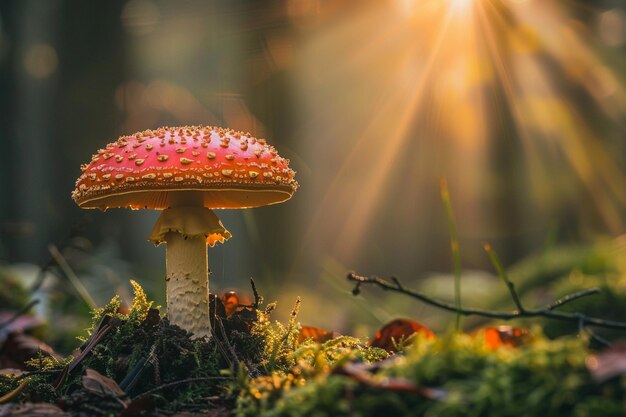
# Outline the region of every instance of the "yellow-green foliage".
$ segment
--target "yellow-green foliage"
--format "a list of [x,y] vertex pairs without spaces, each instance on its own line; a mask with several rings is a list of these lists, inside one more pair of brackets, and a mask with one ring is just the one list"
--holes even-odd
[[73,357],[71,355],[65,358],[59,359],[52,356],[46,356],[40,353],[40,355],[25,362],[25,365],[30,368],[43,371],[48,371],[54,369],[58,369],[63,367],[72,361]]
[[301,303],[300,298],[298,298],[292,311],[287,326],[277,321],[272,322],[269,317],[271,312],[275,307],[275,303],[269,304],[265,310],[257,312],[257,320],[251,331],[252,335],[258,337],[262,345],[261,361],[258,365],[268,374],[274,371],[288,371],[294,364],[294,359],[293,352],[295,351],[300,325],[296,319]]
[[[527,416],[578,416],[623,416],[624,411],[622,403],[624,389],[617,380],[601,385],[592,381],[585,367],[585,360],[589,354],[585,340],[573,337],[550,340],[537,334],[532,342],[519,348],[504,347],[493,351],[484,345],[483,338],[455,333],[436,340],[417,338],[412,346],[408,347],[405,355],[398,355],[393,361],[386,361],[379,371],[371,374],[372,381],[407,380],[420,387],[438,388],[447,394],[444,399],[428,399],[416,394],[377,388],[360,384],[347,376],[332,374],[330,364],[324,372],[317,372],[313,377],[305,378],[306,373],[295,373],[288,381],[263,378],[251,381],[238,400],[237,415],[242,416],[316,416],[359,416],[363,417],[384,415],[456,417],[467,416],[510,417]],[[318,358],[318,353],[308,354],[304,356]]]
[[154,301],[148,301],[146,294],[142,287],[135,280],[130,280],[130,283],[133,288],[134,295],[132,304],[128,314],[124,314],[118,313],[121,303],[120,295],[115,295],[104,307],[92,309],[92,323],[91,327],[87,329],[87,337],[79,336],[78,339],[84,342],[96,329],[101,320],[106,316],[116,317],[125,321],[130,320],[133,324],[137,324],[144,320],[152,306]]
[[118,315],[118,311],[121,305],[121,301],[119,295],[115,295],[105,306],[100,308],[96,308],[92,310],[92,322],[91,326],[87,330],[87,336],[76,336],[81,342],[85,342],[93,333],[96,329],[100,322],[104,317],[108,315],[113,317]]
[[134,296],[132,305],[128,315],[129,319],[138,322],[144,321],[147,316],[149,311],[152,307],[154,301],[148,301],[145,292],[141,286],[135,280],[130,280],[134,292]]
[[[247,380],[242,385],[242,394],[238,399],[238,410],[241,415],[254,415],[261,410],[265,412],[270,410],[285,397],[308,389],[306,385],[328,380],[328,376],[331,370],[349,361],[361,361],[367,363],[373,363],[387,358],[389,354],[382,349],[367,346],[359,339],[347,336],[341,336],[320,344],[309,339],[298,345],[296,336],[288,347],[282,351],[283,367],[276,370],[271,371],[269,375]],[[288,328],[278,323],[274,323],[271,327],[263,326],[263,335],[270,335],[271,347],[284,338],[289,339]],[[287,370],[286,365],[292,366]]]

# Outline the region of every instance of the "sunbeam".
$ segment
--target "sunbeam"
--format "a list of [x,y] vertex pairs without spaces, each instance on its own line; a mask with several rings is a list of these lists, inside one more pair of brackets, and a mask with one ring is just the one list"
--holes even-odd
[[[315,210],[306,212],[309,220],[294,268],[313,250],[326,253],[350,266],[367,246],[376,245],[376,236],[404,226],[417,230],[409,209],[417,210],[413,216],[430,209],[420,196],[429,183],[446,174],[453,189],[461,190],[455,200],[471,234],[489,234],[490,210],[484,210],[495,193],[484,186],[502,181],[493,167],[493,146],[510,147],[509,156],[522,171],[518,180],[527,192],[519,220],[508,229],[520,234],[533,220],[530,210],[554,217],[564,210],[563,204],[581,204],[567,209],[584,211],[611,234],[624,229],[626,200],[624,171],[609,146],[618,146],[613,138],[603,138],[603,123],[621,123],[626,105],[623,81],[617,71],[623,64],[578,28],[585,25],[575,17],[576,5],[568,2],[520,0],[402,0],[376,3],[314,35],[301,51],[304,106],[318,116],[307,125],[312,127],[303,152],[326,161],[315,190]],[[398,194],[400,180],[409,186]]]

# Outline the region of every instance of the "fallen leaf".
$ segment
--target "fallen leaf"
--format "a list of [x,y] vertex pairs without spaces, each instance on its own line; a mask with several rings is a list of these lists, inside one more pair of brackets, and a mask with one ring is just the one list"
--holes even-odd
[[224,306],[227,317],[231,317],[231,316],[244,310],[249,310],[252,306],[252,301],[248,296],[244,295],[242,296],[234,290],[231,290],[224,293],[221,298],[222,303]]
[[2,368],[4,369],[0,369],[0,375],[2,375],[13,376],[13,377],[22,375],[23,374],[23,370],[18,369],[14,368]]
[[489,327],[482,329],[484,333],[484,341],[487,346],[492,349],[496,349],[504,346],[509,347],[518,347],[529,342],[532,339],[528,329],[522,328],[517,328],[507,325],[501,325],[503,326]]
[[350,362],[334,370],[333,374],[345,375],[359,383],[375,389],[419,395],[432,400],[441,400],[446,398],[447,394],[444,390],[433,388],[420,386],[405,378],[393,377],[378,378],[370,371],[372,368],[370,364]]
[[44,322],[38,317],[24,314],[16,317],[16,312],[10,311],[0,311],[0,348],[9,335],[13,333],[23,333],[36,327],[40,326]]
[[96,394],[117,397],[124,397],[126,394],[113,379],[104,376],[94,370],[89,368],[86,372],[82,379],[82,385],[86,390]]
[[19,333],[11,333],[0,350],[0,368],[15,368],[25,370],[27,369],[25,362],[41,355],[46,356],[50,356],[60,360],[59,354],[58,356],[51,347],[38,339],[30,335]]
[[393,353],[397,351],[397,344],[415,333],[422,333],[426,338],[431,339],[435,338],[435,334],[428,328],[415,321],[407,319],[395,319],[383,326],[376,333],[374,337],[370,342],[370,346],[381,348]]
[[236,312],[239,305],[239,297],[235,291],[226,291],[222,296],[222,302],[225,308],[226,313],[227,317],[231,316]]
[[301,343],[308,339],[312,339],[315,343],[323,343],[336,337],[339,336],[336,332],[332,332],[325,330],[312,326],[302,326],[299,332],[298,337],[298,343]]

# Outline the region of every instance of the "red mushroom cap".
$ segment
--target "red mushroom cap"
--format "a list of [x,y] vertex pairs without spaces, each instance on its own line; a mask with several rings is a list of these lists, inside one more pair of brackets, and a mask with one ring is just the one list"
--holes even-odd
[[244,208],[279,203],[291,198],[298,186],[294,178],[295,172],[288,167],[289,161],[279,156],[275,148],[266,144],[265,139],[256,139],[248,133],[208,126],[185,126],[181,127],[165,127],[121,137],[94,155],[90,163],[82,167],[84,172],[78,179],[72,197],[81,208],[113,208],[154,209],[161,210],[170,207],[171,194],[189,191],[200,191],[206,208]]

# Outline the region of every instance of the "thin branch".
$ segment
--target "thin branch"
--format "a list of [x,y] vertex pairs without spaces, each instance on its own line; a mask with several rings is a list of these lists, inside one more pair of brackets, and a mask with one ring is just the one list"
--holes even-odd
[[569,294],[553,302],[546,307],[547,309],[552,310],[562,306],[573,301],[586,296],[597,294],[600,292],[600,288],[592,288]]
[[398,279],[397,277],[393,276],[390,278],[398,288],[403,289],[402,285]]
[[[621,330],[626,330],[626,322],[611,321],[593,317],[589,317],[581,313],[568,313],[556,311],[550,308],[559,301],[538,309],[525,309],[521,311],[517,310],[512,312],[499,312],[486,310],[467,308],[458,308],[453,305],[440,300],[435,299],[417,291],[411,290],[375,276],[370,277],[362,276],[350,272],[347,276],[348,280],[355,283],[355,288],[359,288],[363,285],[368,284],[377,286],[382,289],[400,293],[416,299],[424,303],[447,311],[465,316],[470,316],[474,315],[479,316],[504,320],[535,317],[544,317],[552,319],[577,323],[599,327]],[[572,298],[577,293],[562,298],[561,300]],[[594,292],[575,297],[577,298],[594,293]]]

